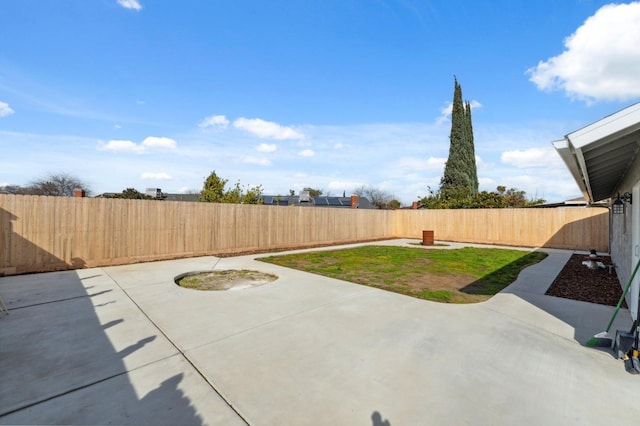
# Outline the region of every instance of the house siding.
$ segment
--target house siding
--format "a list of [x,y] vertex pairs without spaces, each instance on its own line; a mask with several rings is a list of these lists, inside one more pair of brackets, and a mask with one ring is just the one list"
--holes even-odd
[[[625,203],[625,215],[611,215],[611,233],[610,238],[611,254],[616,266],[616,271],[622,287],[628,283],[636,263],[640,257],[640,154],[636,154],[636,157],[629,170],[612,196],[628,192],[633,194],[632,204]],[[640,291],[640,276],[636,276],[632,286],[627,295],[626,301],[634,318],[637,314],[637,296]]]

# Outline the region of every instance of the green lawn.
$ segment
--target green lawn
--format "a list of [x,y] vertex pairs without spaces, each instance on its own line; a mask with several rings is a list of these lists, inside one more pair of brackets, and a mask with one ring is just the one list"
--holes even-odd
[[449,303],[472,303],[486,300],[513,282],[517,277],[520,271],[526,267],[539,262],[546,257],[547,253],[504,249],[466,247],[459,249],[431,249],[388,246],[364,246],[347,249],[265,257],[258,260],[313,273],[430,300]]

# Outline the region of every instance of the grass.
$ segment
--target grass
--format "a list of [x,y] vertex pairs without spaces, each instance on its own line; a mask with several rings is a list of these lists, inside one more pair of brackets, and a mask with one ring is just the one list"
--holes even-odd
[[539,262],[546,257],[547,253],[504,249],[466,247],[461,249],[428,249],[388,246],[363,246],[349,249],[304,253],[261,258],[262,261],[334,278],[434,301],[450,303],[471,303],[486,300],[513,282],[523,268]]
[[449,303],[453,301],[454,297],[453,292],[445,290],[434,290],[432,291],[423,291],[418,293],[418,297],[423,299],[441,302]]

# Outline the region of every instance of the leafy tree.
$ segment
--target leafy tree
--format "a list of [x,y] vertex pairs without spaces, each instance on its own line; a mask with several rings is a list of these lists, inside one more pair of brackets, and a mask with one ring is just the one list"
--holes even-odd
[[153,200],[156,198],[140,192],[133,188],[128,188],[124,190],[123,189],[122,193],[108,196],[105,198],[133,199]]
[[223,196],[222,201],[224,203],[237,204],[241,204],[242,200],[243,192],[239,180],[233,187],[225,192]]
[[465,198],[467,194],[471,195],[476,193],[478,189],[478,184],[473,137],[473,132],[471,120],[471,110],[470,103],[463,104],[461,87],[454,76],[454,94],[452,108],[449,155],[446,163],[444,173],[440,185],[440,194],[446,198],[461,197]]
[[322,196],[323,192],[323,190],[321,189],[316,189],[309,187],[307,187],[302,190],[307,191],[308,191],[310,196],[313,197],[317,197]]
[[225,194],[225,190],[224,189],[228,181],[227,179],[222,178],[218,177],[214,170],[205,180],[203,188],[201,192],[201,197],[202,201],[217,203],[224,203],[223,199]]
[[217,203],[253,204],[262,204],[262,186],[260,185],[251,188],[247,187],[243,189],[239,181],[229,190],[225,190],[228,180],[220,177],[213,171],[205,180],[201,196],[202,201]]
[[389,209],[397,209],[401,207],[401,203],[400,201],[396,199],[393,199],[389,201],[388,206]]
[[261,198],[262,194],[262,186],[258,184],[258,186],[247,188],[242,197],[241,204],[263,204],[263,199]]
[[503,186],[498,186],[497,191],[502,197],[504,201],[504,207],[525,207],[542,204],[546,201],[541,198],[534,197],[527,199],[525,191],[518,190],[514,188],[508,189]]
[[453,196],[446,197],[439,191],[435,191],[429,188],[429,195],[418,201],[422,207],[430,209],[449,209],[472,208],[507,208],[528,207],[545,203],[545,199],[535,198],[527,199],[525,191],[521,191],[513,188],[507,190],[505,186],[498,186],[496,191],[488,192],[486,191],[478,192],[472,195],[464,192],[449,194]]

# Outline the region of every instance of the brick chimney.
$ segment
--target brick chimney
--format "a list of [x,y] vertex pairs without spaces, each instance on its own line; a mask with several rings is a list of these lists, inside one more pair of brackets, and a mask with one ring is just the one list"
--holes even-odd
[[73,193],[74,195],[74,197],[78,197],[81,198],[86,196],[86,194],[84,190],[80,188],[75,188]]
[[359,198],[357,195],[352,195],[351,198],[351,208],[354,209],[358,208],[358,204]]
[[414,209],[418,209],[418,203],[417,201],[413,201],[412,206],[411,208]]

